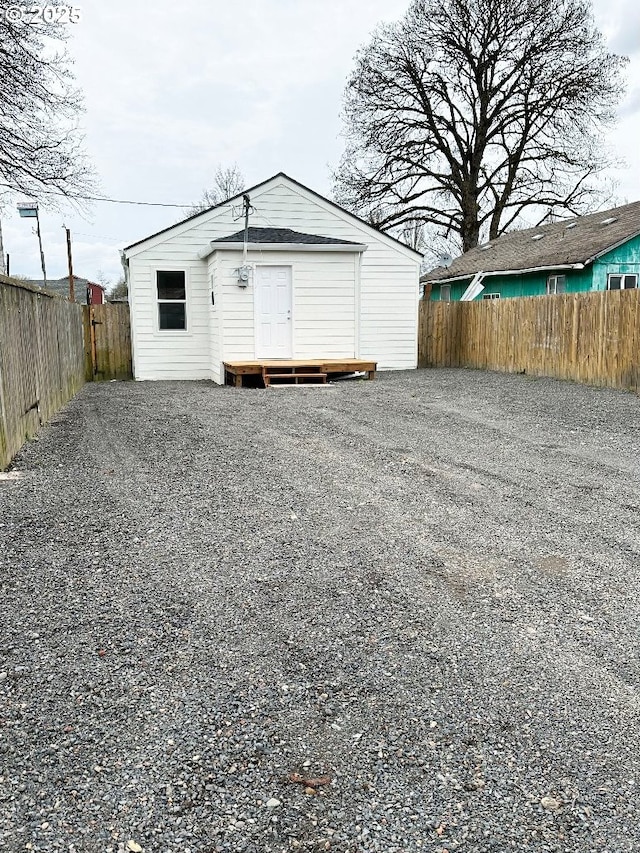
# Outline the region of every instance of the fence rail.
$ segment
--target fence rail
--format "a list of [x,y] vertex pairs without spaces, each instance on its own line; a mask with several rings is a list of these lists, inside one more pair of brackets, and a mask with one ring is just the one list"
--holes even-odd
[[7,466],[15,454],[62,405],[75,395],[84,382],[85,370],[82,307],[23,283],[0,275],[0,470]]
[[640,289],[631,290],[566,294],[551,296],[456,302],[421,301],[420,306],[419,341],[419,367],[470,367],[509,372],[520,372],[636,391],[640,388]]

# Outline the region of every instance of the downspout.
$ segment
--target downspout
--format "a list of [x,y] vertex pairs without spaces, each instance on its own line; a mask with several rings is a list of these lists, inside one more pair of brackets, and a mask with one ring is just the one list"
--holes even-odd
[[459,301],[472,301],[481,293],[484,288],[484,284],[482,282],[485,276],[485,272],[479,271],[473,278],[469,285],[461,297]]
[[355,293],[354,295],[355,299],[354,352],[354,358],[360,358],[361,313],[361,277],[362,253],[358,252],[355,257]]

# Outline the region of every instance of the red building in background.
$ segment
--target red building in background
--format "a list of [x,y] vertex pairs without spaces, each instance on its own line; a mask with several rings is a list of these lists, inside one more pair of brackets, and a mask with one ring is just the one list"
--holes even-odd
[[[78,276],[74,275],[75,302],[81,304],[100,305],[105,303],[105,288],[99,284]],[[58,279],[47,280],[46,289],[68,298],[69,294],[69,277],[65,276]],[[38,287],[44,287],[44,282],[41,278],[37,280],[28,280],[29,283]]]

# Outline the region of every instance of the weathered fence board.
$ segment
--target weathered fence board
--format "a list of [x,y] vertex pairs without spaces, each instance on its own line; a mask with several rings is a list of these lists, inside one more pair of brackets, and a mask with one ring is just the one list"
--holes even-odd
[[82,317],[82,308],[63,299],[0,275],[0,469],[6,467],[20,447],[63,405],[77,392],[85,381]]
[[550,296],[457,302],[421,301],[420,306],[419,367],[471,367],[509,372],[521,372],[637,391],[640,387],[640,289],[633,290],[564,294]]
[[90,381],[126,380],[132,378],[132,356],[129,306],[125,303],[114,303],[102,305],[85,306],[84,311],[86,378]]

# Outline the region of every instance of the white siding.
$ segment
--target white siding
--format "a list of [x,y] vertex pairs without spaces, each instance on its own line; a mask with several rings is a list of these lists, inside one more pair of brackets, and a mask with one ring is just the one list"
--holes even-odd
[[[320,252],[295,252],[285,261],[286,253],[252,253],[250,260],[292,264],[294,289],[294,349],[302,357],[342,357],[348,354],[377,361],[380,369],[416,368],[419,259],[388,238],[279,175],[251,193],[251,225],[286,228],[366,244],[368,249],[362,255],[359,288],[360,312],[354,302],[357,292],[355,255]],[[253,295],[251,286],[245,292],[232,283],[228,272],[239,264],[231,251],[220,252],[219,268],[221,297],[219,312],[211,307],[209,278],[212,264],[198,259],[197,253],[213,239],[239,231],[240,224],[234,217],[234,205],[228,204],[129,250],[136,378],[211,378],[220,382],[215,366],[219,360],[254,358]],[[190,332],[181,335],[157,331],[154,285],[155,268],[188,268]],[[209,327],[217,315],[223,318],[221,331],[222,353],[215,355],[216,343]]]
[[[206,263],[186,256],[181,263],[177,256],[170,260],[159,258],[155,253],[143,260],[137,257],[130,260],[130,297],[135,373],[137,379],[210,379],[209,293]],[[186,274],[186,305],[187,331],[159,331],[156,283],[156,270],[184,270]]]
[[[292,315],[293,329],[293,359],[354,357],[355,351],[356,304],[355,299],[355,254],[340,252],[265,252],[248,252],[248,265],[272,264],[292,267],[293,297]],[[219,277],[224,308],[222,361],[255,359],[254,295],[253,280],[246,289],[238,287],[235,269],[243,262],[240,251],[218,251]]]

